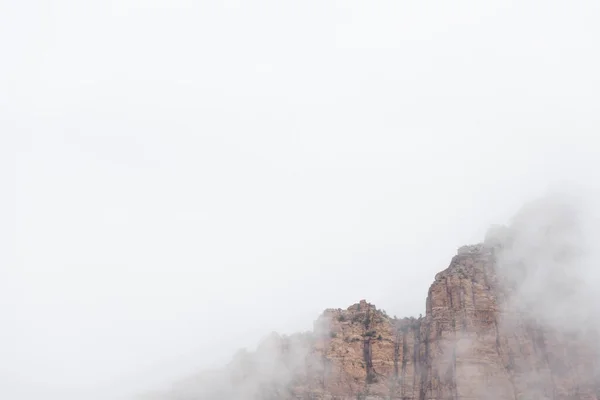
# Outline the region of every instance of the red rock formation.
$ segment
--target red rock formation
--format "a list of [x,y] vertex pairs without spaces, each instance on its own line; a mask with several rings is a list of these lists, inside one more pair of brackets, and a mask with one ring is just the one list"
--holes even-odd
[[599,388],[595,374],[598,357],[595,332],[578,329],[562,329],[544,323],[515,300],[515,284],[498,270],[496,253],[501,247],[483,244],[461,248],[445,270],[437,274],[427,296],[425,317],[394,319],[364,300],[345,309],[327,309],[316,322],[313,333],[283,337],[275,335],[266,340],[254,353],[240,353],[219,379],[213,379],[214,390],[204,390],[201,396],[190,393],[178,395],[177,399],[373,399],[409,399],[413,400],[472,399],[516,400],[547,399],[598,399]]

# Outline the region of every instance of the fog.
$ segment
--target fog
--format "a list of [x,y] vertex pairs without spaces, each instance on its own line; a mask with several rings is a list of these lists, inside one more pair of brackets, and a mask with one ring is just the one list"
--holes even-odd
[[200,369],[224,365],[239,348],[253,348],[271,331],[286,333],[307,330],[325,307],[347,307],[363,298],[398,316],[423,314],[428,286],[462,244],[481,242],[490,224],[505,223],[524,204],[554,189],[578,194],[594,209],[598,193],[600,105],[599,4],[594,1],[565,2],[541,1],[322,2],[137,0],[79,2],[0,1],[0,191],[0,317],[0,397],[13,400],[48,399],[118,399],[160,387]]

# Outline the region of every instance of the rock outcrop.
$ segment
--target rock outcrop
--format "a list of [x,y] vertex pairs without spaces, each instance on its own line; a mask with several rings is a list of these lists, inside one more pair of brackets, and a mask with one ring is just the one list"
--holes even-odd
[[240,352],[224,371],[201,386],[203,391],[187,391],[181,386],[179,391],[156,397],[162,399],[253,399],[317,399],[321,400],[380,399],[426,400],[459,399],[521,400],[544,399],[599,399],[600,391],[596,375],[598,356],[598,337],[595,330],[556,326],[537,316],[529,307],[519,303],[519,288],[512,275],[503,273],[499,260],[507,241],[488,239],[485,244],[461,247],[447,268],[436,275],[426,300],[426,315],[418,318],[393,318],[364,300],[345,309],[329,309],[315,322],[314,332],[289,336],[273,335],[265,340],[254,353]]

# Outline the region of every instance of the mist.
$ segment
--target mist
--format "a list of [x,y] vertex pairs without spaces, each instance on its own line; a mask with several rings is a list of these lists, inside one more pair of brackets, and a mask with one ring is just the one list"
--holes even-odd
[[[0,317],[0,397],[13,400],[48,399],[126,399],[140,392],[158,390],[198,371],[223,367],[240,348],[254,349],[272,330],[284,334],[307,331],[324,308],[346,307],[364,298],[393,314],[413,317],[425,312],[424,296],[433,279],[461,245],[481,242],[491,224],[508,224],[516,210],[551,191],[577,195],[587,203],[574,209],[597,216],[600,88],[598,2],[477,1],[411,3],[386,1],[375,3],[306,1],[296,4],[268,1],[57,1],[49,3],[38,1],[0,2],[0,188]],[[593,297],[581,283],[595,277],[595,228],[588,217],[553,241],[575,243],[575,253],[594,254],[577,260],[568,306]],[[537,249],[553,245],[526,229],[517,255],[545,261],[551,255]],[[586,318],[587,308],[573,315],[565,307],[553,321]],[[532,301],[540,290],[532,279],[523,296]],[[557,209],[536,205],[541,222]],[[563,279],[552,273],[545,281]]]

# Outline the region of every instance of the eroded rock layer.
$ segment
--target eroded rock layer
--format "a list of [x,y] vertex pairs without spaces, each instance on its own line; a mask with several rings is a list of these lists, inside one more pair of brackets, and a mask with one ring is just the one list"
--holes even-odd
[[576,329],[551,326],[518,302],[517,285],[499,271],[496,254],[498,247],[482,245],[461,247],[447,269],[437,274],[427,296],[425,317],[394,319],[364,300],[345,309],[329,309],[315,322],[314,332],[283,337],[275,334],[266,339],[254,353],[240,352],[228,367],[204,384],[198,385],[203,390],[186,390],[183,386],[171,393],[156,398],[197,399],[339,399],[408,399],[412,400],[475,399],[513,400],[552,399],[598,399],[599,389],[596,376],[597,348],[597,334],[591,329]]

